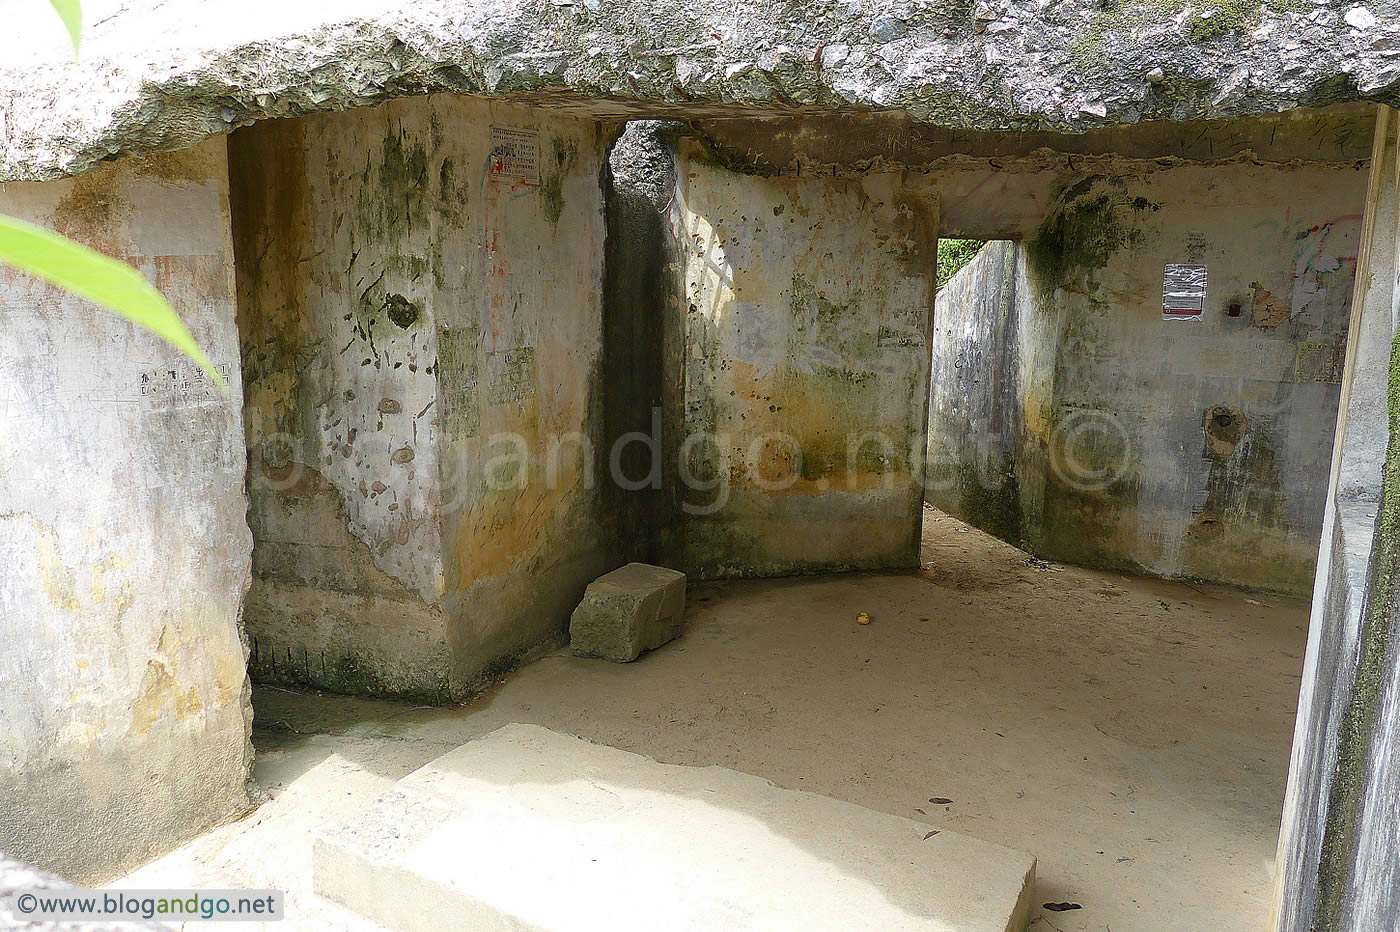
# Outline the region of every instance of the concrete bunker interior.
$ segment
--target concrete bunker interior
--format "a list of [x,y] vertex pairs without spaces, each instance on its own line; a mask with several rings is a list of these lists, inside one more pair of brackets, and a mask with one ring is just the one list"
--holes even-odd
[[[1368,110],[1261,122],[1275,150],[1225,151],[1206,161],[1160,156],[1057,154],[1043,146],[995,161],[920,140],[901,168],[868,165],[896,153],[858,152],[825,164],[815,157],[862,120],[635,124],[625,132],[546,111],[433,95],[362,111],[256,124],[231,136],[233,235],[238,274],[254,572],[246,613],[253,673],[264,681],[438,701],[466,696],[556,633],[586,581],[624,557],[666,562],[700,579],[916,567],[922,499],[1044,559],[1305,596],[1311,591],[1365,196]],[[1162,320],[1160,283],[1144,271],[1175,260],[1215,269],[1197,320]],[[942,233],[1000,238],[944,289],[942,313],[933,312],[932,256]],[[460,167],[494,159],[503,131],[528,139],[527,174],[465,181]],[[1343,139],[1329,160],[1288,150],[1288,129],[1324,121]]]
[[[329,924],[360,921],[311,893],[308,845],[287,841],[325,815],[337,780],[357,804],[449,747],[515,721],[545,725],[670,762],[720,765],[1034,852],[1041,860],[1031,921],[1057,928],[1188,928],[1361,914],[1348,885],[1362,870],[1313,812],[1335,792],[1307,755],[1358,755],[1357,738],[1332,738],[1350,700],[1309,687],[1327,637],[1356,640],[1356,578],[1371,565],[1354,535],[1375,526],[1387,430],[1389,296],[1357,270],[1393,268],[1395,132],[1391,110],[1360,102],[1225,120],[1149,121],[1084,133],[951,131],[882,111],[747,114],[723,107],[603,114],[575,102],[431,92],[333,112],[261,120],[193,147],[121,158],[69,179],[7,183],[3,208],[128,257],[186,303],[192,329],[236,387],[233,405],[123,329],[15,275],[0,280],[22,314],[92,326],[51,331],[45,353],[69,359],[136,344],[147,371],[103,429],[24,474],[111,487],[109,520],[67,529],[56,503],[27,505],[12,604],[39,604],[50,642],[19,658],[83,656],[82,670],[138,669],[131,695],[108,696],[96,673],[74,672],[88,712],[35,713],[12,733],[5,792],[26,803],[0,818],[0,848],[82,881],[154,881],[296,878],[305,914]],[[587,582],[633,559],[681,569],[693,580],[688,636],[629,667],[605,667],[557,649]],[[0,359],[65,402],[6,429],[6,443],[86,403],[121,366],[104,362],[74,385],[54,380],[17,336]],[[172,539],[190,582],[188,604],[172,609],[156,565],[125,563],[121,553],[169,554]],[[991,243],[940,292],[934,278],[941,236]],[[153,659],[93,634],[116,610],[141,616]],[[1198,315],[1163,296],[1177,267],[1207,269]],[[265,823],[213,826],[244,811],[253,766],[272,796]],[[137,811],[154,785],[170,796],[156,823]],[[1337,790],[1357,813],[1377,782]],[[51,824],[69,825],[84,845],[54,838]],[[1218,850],[1186,863],[1202,836]],[[100,449],[126,450],[99,470]]]

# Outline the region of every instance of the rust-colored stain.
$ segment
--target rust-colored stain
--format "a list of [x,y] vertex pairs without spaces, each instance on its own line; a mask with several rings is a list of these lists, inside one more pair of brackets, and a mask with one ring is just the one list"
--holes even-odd
[[159,152],[146,155],[134,163],[136,174],[163,182],[203,184],[208,181],[212,174],[206,150],[202,147],[173,151]]
[[[532,394],[522,406],[498,405],[492,420],[491,431],[524,437],[530,460],[520,466],[525,472],[512,487],[498,492],[487,488],[473,494],[473,503],[457,525],[458,529],[445,562],[455,568],[455,577],[448,585],[464,591],[477,579],[499,576],[518,570],[528,558],[551,544],[550,531],[559,514],[583,489],[585,468],[578,458],[582,451],[564,439],[583,424],[583,399],[567,395],[554,399],[541,413],[538,396]],[[481,455],[485,463],[506,453],[505,449],[485,449]],[[550,443],[558,443],[558,450],[551,449]]]
[[1258,283],[1254,283],[1251,322],[1254,327],[1271,328],[1287,322],[1290,318],[1291,310],[1289,303],[1277,297]]
[[107,255],[124,260],[129,258],[129,244],[120,229],[122,220],[131,207],[119,191],[116,171],[110,166],[102,166],[94,170],[66,181],[68,191],[58,203],[50,219],[50,224],[55,231]]
[[181,310],[178,299],[181,294],[199,296],[226,293],[228,268],[222,256],[157,256],[146,259],[153,269],[153,282],[157,290],[172,300],[177,310]]
[[882,430],[869,406],[874,392],[841,379],[800,376],[788,371],[766,373],[746,362],[734,361],[729,380],[734,392],[732,399],[739,424],[729,462],[729,484],[736,489],[751,489],[771,495],[814,495],[906,487],[912,480],[908,449],[896,448],[906,430],[886,424]]
[[517,567],[523,556],[544,546],[546,530],[555,517],[556,509],[572,491],[577,479],[576,473],[550,489],[541,481],[533,482],[525,488],[497,494],[488,493],[488,498],[474,506],[464,523],[470,529],[457,537],[455,555],[458,589],[467,589],[475,579],[504,575]]
[[76,572],[64,563],[59,551],[59,539],[54,527],[31,517],[30,522],[35,532],[35,548],[38,559],[39,582],[50,602],[56,608],[73,614],[81,610],[77,593]]
[[[516,487],[501,491],[484,490],[461,521],[453,546],[452,558],[456,569],[455,586],[465,590],[477,579],[503,575],[519,567],[522,561],[548,544],[548,531],[561,505],[575,493],[583,478],[581,465],[563,456],[557,470],[549,470],[548,464],[537,461],[522,465],[526,472]],[[531,404],[507,425],[502,425],[502,430],[513,430],[525,438],[539,438],[535,406]]]

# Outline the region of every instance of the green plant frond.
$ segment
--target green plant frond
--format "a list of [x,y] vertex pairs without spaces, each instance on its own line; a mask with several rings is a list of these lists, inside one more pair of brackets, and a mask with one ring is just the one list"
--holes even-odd
[[80,44],[82,27],[82,16],[80,0],[48,0],[63,23],[73,43],[75,59],[78,54]]

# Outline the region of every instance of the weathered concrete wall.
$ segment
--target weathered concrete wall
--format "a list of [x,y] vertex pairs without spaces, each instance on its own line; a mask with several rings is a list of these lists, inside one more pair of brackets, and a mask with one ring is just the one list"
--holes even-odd
[[[438,397],[444,494],[442,520],[446,610],[450,620],[454,688],[469,687],[542,642],[562,636],[588,582],[619,564],[617,514],[608,507],[603,382],[602,284],[605,228],[602,180],[608,140],[596,124],[523,108],[509,108],[452,98],[452,109],[444,109],[442,124],[465,132],[458,170],[480,186],[462,210],[462,235],[439,234],[447,277],[443,298],[434,305],[438,328]],[[539,133],[540,182],[530,186],[507,177],[483,178],[491,147],[488,124],[525,128]]]
[[[331,120],[274,122],[234,136],[231,152],[251,497],[249,519],[254,535],[254,580],[247,609],[251,672],[265,680],[312,683],[333,689],[436,695],[446,694],[450,664],[441,592],[436,398],[436,332],[423,300],[430,287],[428,199],[437,192],[419,185],[427,168],[424,144],[383,111],[356,112]],[[427,112],[420,101],[406,108],[421,122]]]
[[919,534],[937,207],[935,197],[908,193],[899,173],[872,174],[860,180],[782,176],[767,178],[732,173],[692,150],[682,152],[671,224],[680,245],[685,313],[683,441],[681,451],[684,524],[681,562],[686,571],[703,576],[760,575],[916,565]]
[[1397,245],[1400,241],[1400,145],[1395,113],[1383,110],[1376,131],[1337,435],[1334,448],[1313,608],[1278,855],[1274,927],[1282,932],[1377,929],[1392,926],[1400,898],[1400,871],[1393,841],[1400,823],[1395,762],[1400,739],[1400,667],[1395,638],[1397,568],[1400,564],[1400,455],[1396,400],[1400,385],[1394,341],[1400,309]]
[[[1365,178],[1354,167],[1265,167],[1244,163],[1070,179],[1034,239],[1021,247],[1014,262],[989,255],[948,286],[948,302],[937,322],[938,354],[967,355],[978,341],[989,358],[972,363],[973,376],[995,382],[1016,370],[1016,417],[992,419],[984,405],[933,422],[932,448],[968,448],[960,465],[999,478],[984,489],[969,472],[947,503],[954,512],[1055,559],[1303,593],[1311,587],[1338,396]],[[1168,263],[1203,265],[1209,269],[1205,311],[1199,320],[1163,320],[1163,272]],[[1006,288],[1014,275],[1015,300],[967,302],[970,287]],[[980,436],[1012,468],[995,469],[963,436]]]
[[938,292],[935,305],[930,378],[929,421],[925,497],[931,504],[1005,540],[1021,543],[1022,518],[1016,458],[1022,431],[1020,372],[1021,344],[1017,306],[1018,285],[1024,289],[1024,252],[1012,241],[990,242]]
[[[441,698],[470,691],[494,667],[563,630],[569,612],[615,537],[592,481],[601,424],[602,140],[594,123],[448,95],[398,101],[383,107],[265,124],[236,135],[232,145],[242,341],[247,378],[255,578],[248,609],[254,675],[335,689]],[[534,168],[493,158],[493,129],[537,147]]]
[[[1246,164],[1222,168],[1181,168],[1130,181],[1092,181],[1066,200],[1029,248],[1031,282],[1059,316],[1059,335],[1051,429],[1040,437],[1051,453],[1043,511],[1031,535],[1038,548],[1053,557],[1102,564],[1124,563],[1162,575],[1204,578],[1302,594],[1311,591],[1355,267],[1365,175],[1351,168],[1260,169]],[[1209,269],[1205,312],[1199,321],[1162,320],[1162,271],[1167,263],[1201,264]]]
[[107,165],[77,179],[0,188],[0,212],[39,223],[134,264],[167,296],[234,390],[227,398],[176,350],[120,318],[20,273],[0,267],[0,558],[5,567],[0,594],[0,849],[78,881],[105,881],[248,806],[251,712],[238,622],[249,575],[251,540],[245,520],[244,462],[225,144],[219,139],[182,152]]

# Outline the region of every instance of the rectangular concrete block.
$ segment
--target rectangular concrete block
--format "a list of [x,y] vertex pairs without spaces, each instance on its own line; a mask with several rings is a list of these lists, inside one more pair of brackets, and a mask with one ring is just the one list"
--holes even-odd
[[780,788],[758,777],[720,768],[675,766],[535,726],[512,724],[456,749],[400,780],[365,812],[352,814],[316,839],[312,863],[316,892],[392,929],[704,930],[729,929],[913,929],[943,932],[1008,932],[1026,927],[1035,869],[1034,856],[830,798]]
[[575,653],[621,662],[632,661],[644,651],[654,649],[679,636],[683,622],[686,575],[676,570],[639,563],[630,563],[600,577],[588,586],[583,599],[572,614],[570,626],[571,646]]

